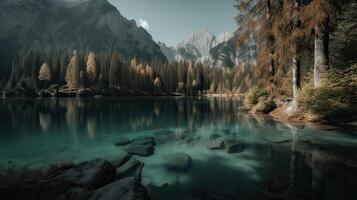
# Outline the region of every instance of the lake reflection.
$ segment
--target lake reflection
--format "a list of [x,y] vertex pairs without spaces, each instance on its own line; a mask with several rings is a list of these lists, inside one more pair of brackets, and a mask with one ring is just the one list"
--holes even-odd
[[[254,116],[246,114],[239,109],[241,104],[239,99],[159,98],[125,98],[121,99],[0,99],[0,106],[0,165],[5,166],[11,164],[34,167],[42,166],[61,161],[72,161],[77,162],[99,158],[114,157],[123,150],[112,144],[117,138],[123,136],[130,138],[146,135],[154,135],[157,143],[154,155],[147,157],[136,157],[145,164],[143,171],[143,181],[153,186],[152,193],[157,199],[214,199],[212,195],[224,199],[235,199],[259,194],[263,191],[267,194],[293,194],[303,199],[342,199],[355,199],[357,182],[357,141],[355,136],[338,129],[325,129],[307,126],[280,123],[267,116]],[[167,154],[181,152],[191,155],[193,162],[192,168],[186,173],[171,172],[163,167],[163,159]],[[214,150],[207,148],[215,142],[210,136],[215,133],[227,141],[236,140],[245,145],[241,152],[229,153],[225,150]],[[161,134],[166,132],[174,134],[167,137]]]

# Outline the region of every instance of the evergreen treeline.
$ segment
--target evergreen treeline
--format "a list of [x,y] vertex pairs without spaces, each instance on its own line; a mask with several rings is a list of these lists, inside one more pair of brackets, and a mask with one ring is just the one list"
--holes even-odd
[[154,60],[150,63],[145,63],[136,58],[130,59],[126,59],[116,52],[102,52],[96,54],[92,52],[79,52],[53,51],[45,53],[40,53],[29,50],[22,50],[19,56],[13,62],[11,76],[7,81],[3,80],[1,87],[5,90],[9,90],[19,88],[31,89],[36,91],[48,88],[46,87],[55,84],[67,89],[81,89],[88,88],[106,91],[111,87],[124,90],[154,94],[165,94],[180,93],[188,95],[195,95],[201,93],[237,93],[241,84],[240,73],[237,69],[221,68],[212,68],[197,64],[182,62],[167,63]]

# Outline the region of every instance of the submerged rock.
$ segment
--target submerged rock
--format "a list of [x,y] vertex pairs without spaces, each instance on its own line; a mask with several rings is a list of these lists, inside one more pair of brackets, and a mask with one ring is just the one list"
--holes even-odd
[[132,156],[126,152],[121,152],[123,153],[117,156],[118,157],[113,157],[107,160],[116,168],[117,168],[121,166],[129,160]]
[[116,138],[114,142],[115,145],[118,146],[124,146],[130,143],[132,143],[130,142],[132,141],[127,138],[123,137],[118,137],[120,138]]
[[75,187],[68,190],[65,194],[61,194],[58,199],[60,200],[64,199],[63,200],[71,199],[82,200],[88,199],[89,195],[90,195],[90,191],[86,189],[79,187]]
[[154,139],[154,137],[150,135],[141,135],[143,136],[139,136],[133,139],[133,140],[137,140],[148,139]]
[[116,180],[118,180],[127,177],[134,177],[139,180],[141,179],[141,176],[142,168],[144,164],[136,159],[134,158],[132,158],[124,164],[118,168],[116,170]]
[[219,134],[217,133],[213,133],[209,135],[209,139],[213,140],[218,138],[223,137]]
[[165,129],[163,130],[156,131],[152,134],[157,135],[168,135],[176,132],[172,131],[173,130],[167,130]]
[[132,143],[134,145],[148,145],[146,144],[153,145],[154,147],[155,143],[154,139],[150,138],[146,138],[148,139],[134,139]]
[[225,144],[223,140],[219,139],[214,139],[216,140],[210,140],[207,145],[207,148],[210,149],[216,150],[217,149],[223,149],[225,148]]
[[62,173],[62,177],[64,180],[69,181],[81,187],[89,189],[95,189],[107,184],[111,182],[115,179],[116,171],[115,167],[109,162],[104,160],[99,159],[96,160],[84,162],[74,166],[73,168],[69,169]]
[[154,148],[153,144],[146,144],[142,145],[136,144],[131,144],[125,148],[123,149],[127,152],[134,155],[145,156],[149,156],[153,154],[154,152]]
[[225,151],[228,153],[240,153],[244,151],[247,147],[248,146],[244,143],[237,141],[226,141],[224,147],[225,145]]
[[188,171],[192,164],[192,158],[188,155],[184,153],[174,153],[176,154],[171,154],[164,156],[165,162],[164,164],[167,169],[175,171]]
[[112,183],[105,186],[96,190],[89,198],[89,200],[141,200],[148,199],[146,189],[138,182],[137,182],[135,178],[131,177],[130,177]]

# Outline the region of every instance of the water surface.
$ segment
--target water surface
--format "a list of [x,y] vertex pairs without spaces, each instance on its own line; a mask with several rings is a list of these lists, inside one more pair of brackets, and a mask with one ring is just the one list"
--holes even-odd
[[[99,158],[114,157],[122,152],[122,148],[112,144],[119,137],[133,138],[147,134],[159,138],[158,134],[167,132],[174,133],[176,137],[157,144],[154,155],[147,157],[136,157],[146,164],[143,170],[143,182],[163,189],[156,198],[167,199],[174,197],[178,199],[214,199],[215,194],[224,199],[231,199],[260,192],[265,190],[281,192],[287,191],[291,188],[297,189],[315,199],[338,199],[343,195],[345,199],[354,199],[355,195],[357,168],[357,138],[354,134],[333,128],[326,128],[280,123],[267,116],[253,116],[239,110],[240,101],[235,99],[164,98],[125,98],[121,99],[0,99],[0,165],[5,168],[10,165],[34,167],[39,167],[63,161],[79,162]],[[193,167],[187,172],[173,172],[166,169],[163,165],[165,155],[182,151],[193,158]],[[237,153],[228,153],[224,150],[212,150],[206,147],[213,141],[209,136],[214,133],[219,134],[224,140],[236,140],[245,144],[245,150]],[[191,142],[183,138],[195,138]]]

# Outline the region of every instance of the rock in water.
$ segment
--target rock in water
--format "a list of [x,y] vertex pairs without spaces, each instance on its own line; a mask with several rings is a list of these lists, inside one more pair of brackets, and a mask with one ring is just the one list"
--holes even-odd
[[105,186],[96,190],[90,197],[89,200],[142,200],[147,199],[147,193],[145,188],[132,177],[130,177],[112,183]]
[[117,138],[114,143],[116,146],[123,146],[128,144],[131,143],[131,139],[130,141],[129,139],[124,137],[119,137],[121,138]]
[[121,152],[123,153],[115,157],[108,159],[109,162],[116,168],[120,167],[121,166],[129,160],[132,156],[126,152]]
[[217,133],[214,133],[209,135],[209,139],[214,140],[212,139],[216,139],[222,137],[221,135]]
[[116,170],[116,180],[117,180],[128,177],[133,177],[140,181],[141,177],[142,168],[144,165],[143,163],[132,157],[131,159],[124,164],[118,168]]
[[134,145],[148,145],[146,144],[153,145],[154,147],[155,143],[154,139],[150,138],[146,139],[134,139],[132,143]]
[[115,179],[116,171],[115,167],[107,161],[98,159],[96,160],[84,162],[74,166],[73,168],[69,169],[62,173],[63,180],[69,181],[81,187],[89,189],[96,189],[111,182]]
[[210,149],[224,149],[225,144],[223,140],[217,139],[213,140],[210,140],[207,145],[207,148]]
[[132,154],[142,156],[149,156],[153,154],[154,152],[154,148],[152,144],[138,145],[135,144],[131,144],[124,149],[124,150],[129,153]]
[[225,151],[228,153],[240,153],[244,151],[247,147],[246,144],[243,143],[238,141],[234,141],[236,142],[225,142]]
[[171,154],[164,156],[165,162],[164,164],[167,169],[177,171],[188,171],[192,164],[192,160],[190,156],[184,153],[174,153],[176,154]]

